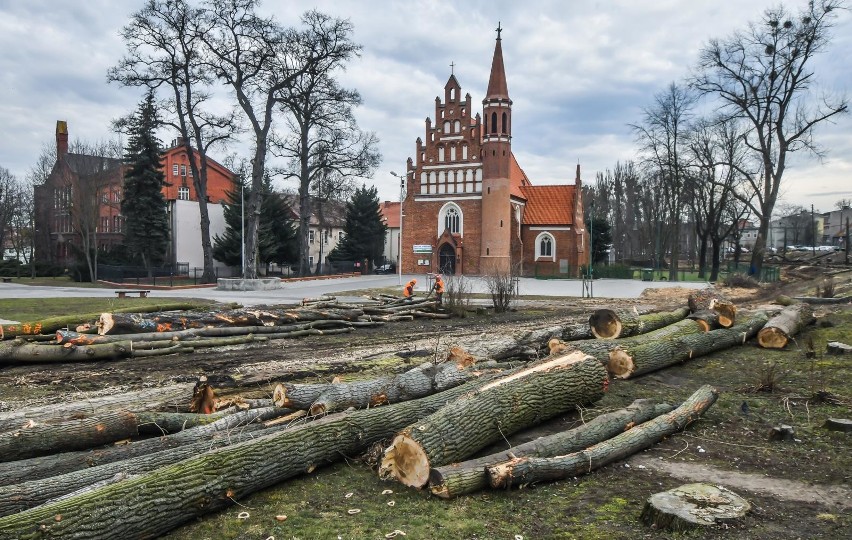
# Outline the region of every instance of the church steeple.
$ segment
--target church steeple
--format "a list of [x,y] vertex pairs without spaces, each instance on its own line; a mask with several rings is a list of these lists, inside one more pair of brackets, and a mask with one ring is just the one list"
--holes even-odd
[[500,34],[503,30],[498,22],[496,43],[492,63],[490,77],[485,100],[500,98],[508,100],[509,97],[503,59]]

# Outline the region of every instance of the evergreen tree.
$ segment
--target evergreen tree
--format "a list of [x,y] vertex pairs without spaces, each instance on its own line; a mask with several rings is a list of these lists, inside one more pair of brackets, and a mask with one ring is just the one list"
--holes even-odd
[[605,218],[594,216],[591,221],[587,215],[586,223],[586,227],[591,230],[592,256],[593,264],[599,264],[603,263],[607,260],[607,256],[612,246],[611,226]]
[[[269,177],[267,175],[262,186],[264,192],[259,227],[258,250],[258,261],[267,265],[273,263],[281,265],[295,260],[298,253],[298,246],[295,229],[284,198],[280,194],[273,191]],[[247,188],[239,175],[234,181],[234,189],[226,193],[229,203],[224,205],[224,214],[226,229],[222,236],[214,236],[213,255],[215,259],[229,266],[240,267],[242,263],[242,237],[243,229],[240,222],[242,215],[242,202],[249,200],[251,188]],[[244,216],[247,224],[249,216]],[[241,197],[241,189],[245,189]]]
[[131,252],[140,256],[151,277],[152,267],[162,263],[165,257],[169,238],[167,210],[162,188],[166,184],[164,175],[161,169],[159,142],[154,133],[158,125],[158,119],[153,93],[149,92],[130,121],[129,130],[129,142],[125,152],[125,162],[127,167],[124,177],[124,192],[121,204],[121,210],[125,220],[125,244]]
[[382,260],[386,232],[387,228],[383,222],[377,190],[374,186],[368,187],[361,185],[355,192],[346,206],[346,218],[344,230],[345,234],[343,241],[329,254],[329,259],[333,260],[368,261],[369,268],[374,267],[375,263]]

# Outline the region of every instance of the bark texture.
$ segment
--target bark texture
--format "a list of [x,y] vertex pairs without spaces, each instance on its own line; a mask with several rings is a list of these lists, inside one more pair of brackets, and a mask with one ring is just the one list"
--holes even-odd
[[745,499],[721,486],[704,483],[697,483],[684,485],[674,489],[652,495],[646,502],[640,518],[645,524],[660,530],[670,530],[678,532],[686,532],[697,528],[732,522],[742,517],[750,511],[751,506]]
[[430,469],[464,459],[481,449],[520,429],[530,427],[581,404],[593,402],[601,398],[608,384],[607,375],[600,363],[582,353],[573,352],[538,363],[492,382],[475,392],[453,401],[436,413],[407,427],[398,434],[384,453],[379,471],[381,478],[394,478],[407,486],[422,487],[428,482]]
[[131,357],[132,347],[130,341],[121,341],[113,343],[86,345],[74,345],[60,346],[52,344],[30,343],[20,339],[10,341],[0,342],[0,365],[7,364],[32,363],[73,362],[84,362],[96,360],[112,360]]
[[614,461],[624,458],[655,444],[664,438],[682,430],[701,417],[706,410],[715,402],[718,396],[718,390],[706,384],[700,388],[681,405],[673,411],[634,427],[612,438],[581,451],[550,458],[522,457],[487,467],[489,483],[492,488],[505,488],[539,482],[557,480],[582,475]]
[[719,325],[725,328],[728,328],[734,325],[736,318],[736,306],[731,302],[722,296],[719,292],[712,288],[705,288],[690,293],[688,300],[688,306],[692,312],[697,312],[705,310],[715,311],[719,316]]
[[757,337],[758,343],[762,348],[783,349],[790,340],[807,326],[813,323],[815,319],[812,308],[807,304],[801,303],[788,306],[775,316],[771,318],[759,332]]
[[756,312],[744,321],[731,328],[723,328],[704,333],[680,336],[669,339],[650,340],[642,342],[636,342],[617,347],[610,352],[607,369],[614,378],[624,379],[633,377],[660,369],[720,350],[743,344],[755,335],[769,319],[764,312]]
[[480,359],[504,360],[515,359],[532,359],[548,354],[548,344],[550,340],[555,339],[566,341],[589,339],[593,337],[587,321],[578,321],[519,333],[512,335],[490,335],[468,341],[464,343],[456,343],[455,346],[466,353]]
[[599,415],[590,421],[576,428],[544,437],[483,457],[431,469],[429,477],[429,487],[432,494],[442,498],[453,498],[488,488],[488,478],[485,467],[515,458],[528,456],[543,457],[551,457],[565,454],[580,450],[615,436],[639,424],[671,411],[672,407],[666,404],[655,404],[647,400],[637,400],[625,409]]
[[689,313],[689,308],[682,308],[669,312],[662,312],[639,315],[637,311],[605,309],[598,309],[589,317],[590,332],[596,339],[612,339],[628,337],[649,332],[672,324],[685,318]]
[[691,314],[686,318],[697,321],[702,327],[704,332],[716,329],[720,327],[719,320],[719,315],[717,312],[710,310],[702,310]]
[[486,384],[486,377],[426,398],[379,408],[330,415],[308,424],[211,451],[87,493],[0,518],[0,538],[42,539],[46,535],[66,539],[110,540],[116,538],[127,540],[156,537],[195,517],[227,506],[249,494],[300,474],[309,473],[320,466],[363,451],[368,445],[391,436],[403,427],[434,412],[447,403]]

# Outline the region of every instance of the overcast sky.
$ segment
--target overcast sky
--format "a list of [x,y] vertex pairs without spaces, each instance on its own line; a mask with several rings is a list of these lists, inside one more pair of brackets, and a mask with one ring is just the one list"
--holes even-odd
[[[757,19],[772,0],[538,1],[471,0],[457,1],[267,1],[262,7],[284,22],[295,25],[301,12],[312,8],[353,21],[355,41],[363,45],[363,52],[342,77],[345,84],[362,92],[363,104],[356,113],[362,128],[378,134],[383,161],[372,180],[382,199],[399,200],[398,182],[389,172],[404,173],[406,159],[414,154],[415,138],[425,136],[425,117],[434,117],[434,98],[442,94],[452,63],[463,94],[469,92],[478,110],[486,88],[498,22],[502,22],[504,58],[510,95],[513,100],[513,150],[533,184],[573,181],[576,163],[581,163],[584,182],[593,182],[597,173],[636,156],[636,144],[628,124],[640,121],[641,112],[668,83],[685,78],[696,61],[700,47],[711,37],[723,37]],[[142,96],[139,90],[106,83],[106,70],[118,61],[125,49],[117,33],[142,1],[88,0],[80,3],[49,0],[0,0],[0,165],[23,177],[45,143],[53,144],[56,119],[67,120],[71,138],[92,141],[110,138],[110,120],[133,110]],[[852,115],[817,130],[817,138],[829,151],[824,162],[796,157],[784,175],[783,200],[828,211],[839,198],[852,198]],[[852,92],[852,17],[845,11],[838,18],[830,51],[815,62],[820,89],[836,93]],[[213,155],[220,158],[230,151],[221,148]],[[785,4],[798,9],[804,0]],[[246,152],[245,145],[230,150]],[[175,135],[161,134],[166,142]]]

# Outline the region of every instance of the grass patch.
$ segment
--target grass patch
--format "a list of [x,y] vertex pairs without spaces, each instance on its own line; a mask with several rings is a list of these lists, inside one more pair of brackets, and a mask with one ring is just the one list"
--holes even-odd
[[200,307],[212,304],[214,301],[192,298],[123,298],[84,297],[72,298],[49,298],[27,299],[23,298],[5,299],[0,299],[0,318],[23,322],[37,321],[49,317],[71,315],[76,313],[85,314],[137,307],[182,303],[191,303]]

